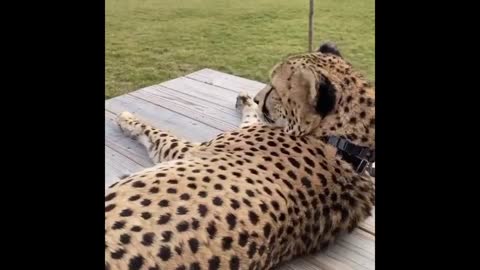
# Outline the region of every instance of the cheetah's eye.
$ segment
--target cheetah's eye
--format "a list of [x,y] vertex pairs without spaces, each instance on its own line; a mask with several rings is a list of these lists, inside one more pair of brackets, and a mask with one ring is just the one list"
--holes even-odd
[[258,105],[259,104],[259,100],[256,98],[254,98],[254,102]]

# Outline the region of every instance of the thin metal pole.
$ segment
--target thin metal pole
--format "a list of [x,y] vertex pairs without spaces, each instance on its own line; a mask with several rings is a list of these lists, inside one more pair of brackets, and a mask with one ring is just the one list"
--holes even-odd
[[309,20],[309,27],[308,31],[309,37],[309,52],[312,52],[313,50],[313,24],[314,6],[314,0],[310,0]]

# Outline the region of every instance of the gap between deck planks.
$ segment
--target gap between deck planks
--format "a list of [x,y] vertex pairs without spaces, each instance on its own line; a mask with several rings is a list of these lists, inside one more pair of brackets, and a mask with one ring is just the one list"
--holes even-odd
[[[205,141],[224,131],[236,128],[240,122],[240,117],[234,107],[236,97],[240,91],[244,91],[253,96],[264,87],[263,83],[249,80],[209,69],[204,69],[194,73],[118,97],[106,101],[105,124],[106,133],[105,146],[106,170],[105,177],[106,187],[125,174],[129,174],[153,165],[143,147],[139,144],[121,134],[114,121],[116,114],[126,110],[136,114],[140,117],[153,125],[169,131],[180,137],[194,141]],[[352,234],[341,238],[336,245],[324,253],[309,256],[295,260],[280,267],[281,270],[320,269],[374,269],[374,249],[375,229],[374,218],[369,218]]]

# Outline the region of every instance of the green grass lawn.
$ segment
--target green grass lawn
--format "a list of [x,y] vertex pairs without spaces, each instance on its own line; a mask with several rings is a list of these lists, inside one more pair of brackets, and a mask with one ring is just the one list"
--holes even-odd
[[[118,0],[106,0],[106,67],[105,98],[109,98],[150,85],[181,76],[203,68],[210,68],[236,75],[265,82],[270,68],[286,55],[305,52],[308,48],[308,0]],[[315,3],[314,44],[316,48],[324,39],[336,42],[344,56],[355,66],[364,72],[370,80],[374,81],[375,72],[374,11],[374,0],[320,0]]]

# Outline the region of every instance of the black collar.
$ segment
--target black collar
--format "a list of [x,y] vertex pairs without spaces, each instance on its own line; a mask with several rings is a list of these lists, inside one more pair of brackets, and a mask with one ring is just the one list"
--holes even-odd
[[342,159],[346,161],[352,165],[354,169],[357,173],[363,173],[366,167],[370,163],[375,162],[375,151],[369,148],[356,145],[343,138],[332,136],[325,138],[325,142],[332,145],[338,149],[338,153],[341,155]]

